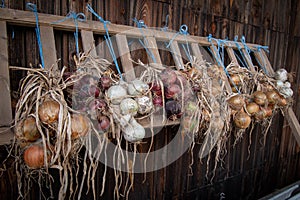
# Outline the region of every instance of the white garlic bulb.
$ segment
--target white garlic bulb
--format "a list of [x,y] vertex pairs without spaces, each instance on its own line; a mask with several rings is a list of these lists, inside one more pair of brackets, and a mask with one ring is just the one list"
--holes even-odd
[[283,68],[278,70],[275,72],[275,78],[276,80],[280,80],[284,82],[287,81],[288,77],[288,72],[284,69]]
[[286,98],[292,97],[293,95],[293,90],[291,88],[287,87],[282,87],[279,91],[281,95],[282,95]]
[[123,89],[125,88],[119,85],[115,85],[113,86],[112,86],[108,89],[107,94],[108,98],[110,99],[112,104],[120,104],[121,101],[126,97],[127,93],[126,89]]
[[138,79],[136,79],[132,81],[128,84],[128,91],[129,95],[135,96],[140,95],[147,92],[149,89],[149,85]]
[[291,88],[291,83],[287,81],[287,82],[284,83],[284,87]]
[[142,140],[145,136],[145,131],[144,127],[139,124],[133,117],[130,123],[130,124],[123,129],[123,133],[124,139],[130,142],[136,142]]
[[122,115],[126,115],[129,114],[133,116],[135,116],[136,115],[139,108],[137,103],[134,99],[130,98],[127,98],[123,99],[120,103],[120,107]]
[[136,99],[138,106],[138,113],[143,115],[146,114],[150,113],[153,107],[153,104],[151,99],[147,96],[144,96],[140,97],[136,98]]
[[277,80],[276,83],[277,88],[285,87],[284,86],[284,82],[280,80]]

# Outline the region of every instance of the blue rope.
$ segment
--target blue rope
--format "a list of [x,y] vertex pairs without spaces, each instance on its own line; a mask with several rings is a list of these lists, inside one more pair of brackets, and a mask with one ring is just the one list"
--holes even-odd
[[151,58],[154,63],[156,63],[156,60],[153,54],[148,48],[149,44],[148,43],[146,39],[145,41],[145,36],[143,31],[142,28],[147,28],[147,27],[143,20],[137,20],[135,17],[133,20],[136,24],[142,35],[146,44],[144,44],[144,42],[140,39],[138,39],[140,43],[146,51],[147,53]]
[[267,52],[269,52],[268,47],[269,46],[257,46],[256,49],[257,47],[257,51],[258,51],[261,58],[263,62],[263,64],[261,63],[260,62],[256,57],[255,55],[255,58],[260,66],[267,75],[268,75],[268,73],[265,66],[266,66],[266,63],[263,55],[262,54],[261,50],[263,49],[264,50]]
[[1,7],[0,5],[1,8],[5,8],[5,0],[2,0]]
[[121,80],[123,80],[122,74],[118,64],[116,56],[114,51],[112,42],[111,41],[108,29],[107,24],[111,22],[105,20],[94,11],[92,7],[88,4],[87,3],[87,7],[88,11],[89,11],[98,18],[99,21],[103,23],[106,34],[104,37],[105,39],[105,41],[108,47],[113,60],[116,66],[116,68],[120,77]]
[[236,45],[239,51],[241,56],[242,56],[242,59],[240,59],[240,58],[236,53],[236,56],[239,60],[243,66],[243,67],[247,67],[245,68],[249,69],[249,67],[247,63],[246,59],[242,51],[240,50],[242,49],[238,42],[238,36],[236,35],[234,39]]
[[[221,66],[225,72],[226,76],[228,77],[230,81],[233,85],[239,94],[241,93],[233,81],[226,68],[224,64],[224,44],[228,41],[226,40],[222,40],[213,38],[211,34],[209,34],[208,39],[208,40],[211,44],[212,48],[214,48],[216,53],[216,55],[212,52],[210,48],[208,48],[208,49],[217,62],[219,66]],[[217,48],[213,43],[214,40],[217,44]],[[222,58],[221,56],[220,54],[222,54]]]
[[78,57],[79,55],[79,51],[78,34],[78,21],[83,22],[87,21],[86,20],[86,16],[82,13],[77,13],[73,11],[70,11],[66,16],[64,19],[56,21],[57,22],[52,22],[52,24],[55,24],[63,22],[68,19],[73,19],[73,20],[75,24],[75,30],[74,34],[76,49],[76,53]]
[[26,8],[34,13],[36,20],[36,28],[35,28],[37,40],[39,48],[39,50],[41,61],[42,68],[44,69],[45,65],[44,67],[44,60],[42,46],[40,35],[40,32],[38,18],[38,14],[36,5],[32,3],[26,3]]
[[[184,24],[180,26],[179,33],[183,35],[184,35],[186,43],[186,44],[182,44],[182,46],[186,55],[191,63],[193,62],[189,47],[189,45],[187,41],[186,36],[189,35],[188,30],[188,26]],[[186,45],[186,47],[184,46]]]

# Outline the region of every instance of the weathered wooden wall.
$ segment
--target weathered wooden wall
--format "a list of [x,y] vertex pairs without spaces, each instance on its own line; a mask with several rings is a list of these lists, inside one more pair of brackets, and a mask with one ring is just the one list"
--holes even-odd
[[[217,38],[227,38],[233,40],[235,35],[244,36],[248,42],[269,46],[269,57],[274,69],[283,68],[295,73],[295,79],[292,85],[294,92],[294,110],[299,120],[300,118],[300,0],[294,0],[208,0],[134,0],[130,1],[106,0],[101,1],[91,0],[85,0],[30,1],[37,4],[39,12],[58,15],[65,15],[71,10],[85,13],[88,19],[93,17],[87,12],[84,6],[88,3],[105,19],[117,24],[134,25],[132,18],[143,19],[148,27],[163,27],[166,23],[165,18],[169,15],[168,28],[174,30],[178,30],[181,24],[186,24],[189,28],[189,33],[193,35],[206,36],[210,34]],[[220,199],[221,192],[225,194],[226,199],[255,199],[271,192],[292,182],[300,179],[300,157],[299,148],[284,119],[280,114],[274,118],[273,124],[267,136],[265,146],[262,145],[263,136],[261,132],[261,127],[257,126],[251,136],[245,135],[241,142],[233,147],[234,137],[229,138],[227,154],[223,159],[223,163],[219,163],[214,178],[211,182],[213,163],[207,163],[207,158],[200,163],[196,153],[200,146],[195,145],[194,152],[193,176],[188,168],[188,164],[191,159],[188,152],[177,161],[165,168],[152,173],[147,174],[147,181],[143,183],[143,175],[137,175],[134,190],[130,195],[130,199]],[[8,31],[11,36],[9,39],[10,49],[9,65],[26,66],[30,63],[34,65],[39,62],[38,52],[34,29],[9,26]],[[75,51],[73,33],[55,32],[56,41],[57,57],[62,59],[61,65],[70,66],[70,53]],[[15,199],[17,194],[13,177],[14,173],[4,173],[1,179],[1,194],[0,199]],[[156,137],[155,147],[159,148],[172,139],[171,129],[166,129]],[[112,199],[114,183],[113,173],[111,169],[108,174],[106,189],[103,199]],[[26,1],[14,0],[5,0],[5,6],[11,8],[25,10]],[[18,89],[18,81],[22,74],[14,72],[11,76],[11,85],[13,91]],[[98,37],[95,42],[101,42],[104,38]],[[137,52],[136,57],[144,57]],[[99,177],[98,186],[102,185]],[[206,168],[210,169],[207,175]]]

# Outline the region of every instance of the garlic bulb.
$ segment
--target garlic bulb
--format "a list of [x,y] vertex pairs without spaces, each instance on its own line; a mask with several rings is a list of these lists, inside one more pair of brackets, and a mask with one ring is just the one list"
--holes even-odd
[[126,140],[130,142],[136,142],[142,140],[145,136],[145,130],[143,126],[142,126],[133,118],[128,126],[126,126],[123,130],[123,135],[125,139]]
[[280,88],[284,86],[284,82],[280,80],[277,80],[276,83],[277,88]]
[[138,106],[138,113],[143,115],[146,114],[150,113],[153,107],[153,104],[151,99],[147,96],[141,96],[143,97],[136,98],[136,99]]
[[121,114],[124,115],[130,114],[130,115],[134,116],[136,115],[139,108],[137,102],[131,98],[126,98],[122,100],[120,104]]
[[287,82],[284,83],[284,87],[291,88],[291,83],[287,81]]
[[112,104],[120,104],[121,101],[126,97],[127,93],[126,88],[125,90],[122,86],[118,85],[113,85],[115,86],[112,86],[108,89],[107,94],[108,98],[110,99]]
[[288,77],[288,74],[286,70],[282,68],[282,69],[277,70],[275,73],[275,78],[276,80],[280,80],[284,82],[287,81]]
[[293,95],[293,90],[291,88],[287,87],[282,87],[279,91],[281,95],[282,95],[286,98],[292,97]]
[[136,79],[132,81],[128,84],[128,91],[129,95],[135,96],[140,95],[148,91],[149,89],[149,85],[138,79]]

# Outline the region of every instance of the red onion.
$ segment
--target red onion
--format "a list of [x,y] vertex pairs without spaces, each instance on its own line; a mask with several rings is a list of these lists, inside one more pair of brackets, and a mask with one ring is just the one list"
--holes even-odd
[[170,101],[168,101],[165,106],[166,112],[168,117],[180,115],[181,111],[181,105],[178,101],[172,100]]
[[152,82],[154,83],[150,83],[149,86],[150,87],[152,92],[157,95],[161,95],[162,93],[161,87],[159,83],[157,82]]
[[90,85],[89,90],[88,89],[89,96],[93,96],[97,98],[98,96],[99,98],[100,92],[100,88],[98,88],[98,87],[94,85]]
[[101,86],[104,90],[108,89],[110,87],[112,82],[109,76],[102,76],[100,80]]
[[163,105],[163,101],[162,96],[158,95],[160,96],[157,95],[153,97],[152,102],[153,100],[153,105],[156,106],[162,107]]
[[167,86],[166,94],[166,98],[169,99],[174,98],[172,99],[176,99],[181,92],[181,89],[179,85],[175,84],[170,84],[172,85]]
[[171,68],[167,68],[165,69],[161,72],[160,77],[162,81],[165,85],[169,85],[175,83],[177,79],[177,76],[174,70],[170,69]]
[[[29,146],[24,152],[24,153],[23,157],[25,162],[27,166],[34,169],[43,167],[44,165],[44,149],[42,145],[36,144],[35,145]],[[47,154],[49,153],[47,156],[48,161],[50,160],[50,151],[48,150],[46,150]]]
[[99,116],[98,119],[98,126],[99,130],[104,131],[108,130],[110,126],[110,121],[107,116],[101,115],[103,116]]

